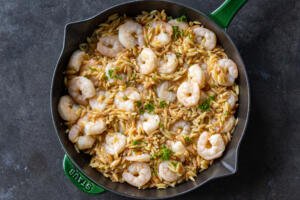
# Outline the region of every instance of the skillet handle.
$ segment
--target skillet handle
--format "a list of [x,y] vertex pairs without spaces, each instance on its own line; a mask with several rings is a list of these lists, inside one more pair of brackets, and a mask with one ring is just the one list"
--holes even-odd
[[67,155],[65,155],[63,161],[63,166],[64,172],[65,174],[76,187],[82,191],[89,194],[99,194],[105,192],[105,190],[86,177],[85,175],[78,170],[72,162]]
[[211,19],[221,27],[225,29],[228,27],[231,21],[240,8],[248,1],[246,0],[225,0],[224,3],[215,10],[209,15]]

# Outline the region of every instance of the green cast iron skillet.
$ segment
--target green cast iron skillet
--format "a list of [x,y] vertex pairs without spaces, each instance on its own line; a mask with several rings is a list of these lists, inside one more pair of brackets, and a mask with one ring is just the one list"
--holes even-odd
[[[162,199],[177,196],[186,193],[199,187],[210,180],[234,174],[237,170],[238,154],[239,145],[246,129],[249,111],[250,101],[249,85],[246,70],[241,57],[235,45],[225,31],[226,28],[235,14],[247,0],[226,0],[219,8],[209,15],[207,15],[195,9],[173,2],[159,0],[155,1],[145,0],[147,1],[132,1],[114,6],[99,13],[98,15],[86,20],[70,23],[65,26],[64,46],[61,54],[59,58],[53,75],[51,91],[51,107],[53,122],[59,139],[65,151],[66,155],[63,161],[63,166],[65,171],[65,175],[82,191],[92,194],[102,193],[106,190],[128,197],[144,199]],[[239,121],[233,135],[232,140],[227,147],[223,156],[215,161],[213,165],[206,170],[202,172],[195,178],[195,182],[189,181],[182,183],[173,188],[171,187],[163,190],[153,189],[140,190],[125,183],[114,183],[97,171],[89,166],[90,157],[83,153],[78,154],[75,150],[73,144],[69,141],[65,132],[66,128],[63,121],[59,115],[57,109],[59,98],[67,92],[64,85],[64,76],[63,72],[68,63],[70,56],[86,38],[92,34],[99,24],[105,21],[107,17],[115,13],[124,14],[131,16],[135,16],[143,11],[150,11],[155,9],[160,10],[164,9],[168,15],[175,17],[185,14],[189,20],[197,20],[202,22],[204,26],[216,33],[219,42],[224,48],[229,57],[237,63],[239,74],[238,83],[240,87],[239,102],[239,107],[236,115]]]

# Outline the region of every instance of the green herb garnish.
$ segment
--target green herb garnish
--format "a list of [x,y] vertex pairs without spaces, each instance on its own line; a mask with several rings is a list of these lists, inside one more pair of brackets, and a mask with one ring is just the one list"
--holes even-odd
[[108,72],[108,78],[113,79],[117,79],[122,80],[122,76],[121,76],[117,74],[116,75],[116,70],[120,68],[116,67],[115,69],[109,69]]
[[95,72],[93,71],[97,71],[97,69],[95,67],[91,66],[87,67],[92,71]]
[[150,113],[154,111],[155,108],[153,104],[151,103],[147,103],[144,107],[145,110]]
[[177,57],[181,57],[183,55],[181,53],[177,52],[175,53]]
[[166,107],[167,105],[167,103],[163,100],[159,102],[159,107],[162,108]]
[[184,15],[181,16],[175,19],[179,22],[186,22],[187,21],[187,17]]
[[123,97],[123,101],[124,99],[125,101],[129,99],[128,98],[125,94]]
[[191,141],[192,141],[190,137],[186,136],[185,135],[184,139],[186,143],[191,143]]
[[164,145],[160,151],[159,155],[162,160],[169,160],[172,153],[172,151],[165,146]]
[[202,111],[206,111],[209,110],[211,102],[212,101],[216,98],[214,96],[210,96],[210,97],[206,99],[203,103],[198,106],[198,108],[202,110]]
[[131,143],[134,145],[138,145],[141,144],[141,141],[135,140]]
[[114,70],[113,69],[109,69],[108,72],[108,78],[113,78]]
[[173,19],[173,17],[172,16],[168,16],[167,19],[168,21]]
[[140,101],[136,101],[136,104],[139,109],[142,105],[142,102]]
[[172,26],[173,30],[173,39],[176,40],[181,36],[183,35],[183,32],[180,30],[178,26]]

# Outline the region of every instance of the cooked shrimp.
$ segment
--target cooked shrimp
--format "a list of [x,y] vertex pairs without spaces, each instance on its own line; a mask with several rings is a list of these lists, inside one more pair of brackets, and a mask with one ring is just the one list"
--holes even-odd
[[188,77],[190,80],[199,84],[200,89],[204,87],[205,85],[205,74],[203,70],[202,69],[199,64],[193,64],[195,65],[191,65],[188,70]]
[[160,119],[158,115],[154,114],[145,113],[140,116],[140,122],[139,120],[141,127],[142,125],[142,129],[148,134],[149,134],[159,128]]
[[108,91],[98,91],[96,96],[90,99],[89,100],[89,105],[90,105],[92,109],[99,111],[103,111],[106,107],[107,106],[107,102],[110,98],[112,94]]
[[131,20],[129,20],[123,24],[119,26],[119,32],[118,34],[119,40],[124,47],[128,49],[132,48],[137,45],[141,48],[144,44],[143,29],[141,25]]
[[172,19],[167,22],[172,26],[176,26],[182,31],[186,30],[188,28],[188,24],[187,23],[182,21],[178,21],[177,19]]
[[142,162],[149,162],[150,160],[150,155],[148,154],[142,154],[138,155],[134,155],[125,157],[125,159],[129,161]]
[[58,105],[58,113],[60,114],[61,118],[67,121],[73,122],[77,120],[79,118],[80,114],[80,110],[79,106],[75,104],[75,103],[70,96],[66,95],[60,98]]
[[100,118],[95,121],[94,122],[90,121],[87,122],[84,127],[84,133],[87,135],[98,135],[102,133],[106,130],[106,124],[104,120]]
[[68,91],[69,93],[76,102],[83,105],[87,105],[87,100],[95,95],[95,88],[92,82],[88,79],[82,76],[78,76],[76,77],[71,79],[68,83]]
[[183,155],[186,151],[185,147],[182,143],[181,141],[172,141],[168,140],[166,143],[170,148],[175,155],[175,156],[179,156]]
[[171,131],[177,134],[181,134],[186,135],[190,133],[190,123],[186,121],[182,120],[181,120],[179,121],[178,121],[172,126]]
[[161,21],[156,21],[151,24],[151,28],[155,29],[155,31],[154,32],[158,34],[155,34],[151,42],[150,41],[151,46],[160,48],[163,47],[171,42],[172,38],[173,30],[171,25],[165,22]]
[[197,83],[189,81],[185,81],[187,82],[182,82],[177,91],[177,97],[178,101],[184,105],[185,107],[189,107],[197,105],[199,101],[200,97],[200,91],[199,86]]
[[160,60],[158,70],[159,73],[168,74],[173,73],[175,71],[178,64],[178,60],[175,54],[171,52],[168,52],[168,53],[164,55],[162,59]]
[[104,147],[107,153],[113,155],[118,154],[124,150],[126,143],[126,136],[120,133],[116,132],[117,133],[108,133],[105,138],[105,140]]
[[162,179],[166,181],[171,182],[178,180],[178,179],[180,176],[176,173],[170,170],[169,165],[172,163],[169,161],[164,161],[160,163],[158,169],[158,176]]
[[77,72],[79,71],[82,63],[84,59],[85,54],[86,56],[85,52],[84,52],[80,50],[75,50],[77,51],[74,51],[70,58],[67,68],[69,70],[73,70],[71,71]]
[[121,110],[130,111],[134,111],[135,109],[135,102],[140,100],[141,98],[140,94],[139,93],[135,88],[129,87],[124,91],[119,91],[116,95],[114,101],[115,106],[119,109]]
[[[223,153],[225,149],[225,145],[221,135],[219,134],[210,135],[209,133],[205,131],[204,133],[203,131],[199,138],[197,144],[197,151],[200,156],[207,160],[212,160],[217,158],[221,156]],[[208,146],[209,144],[209,148]]]
[[129,184],[139,188],[146,184],[151,178],[151,170],[149,165],[145,163],[139,162],[134,162],[136,163],[132,163],[127,169],[127,171],[124,171],[122,175],[123,179]]
[[193,31],[195,35],[196,41],[203,46],[208,50],[211,50],[215,48],[217,41],[215,33],[210,30],[199,26],[195,26],[193,29]]
[[97,44],[97,49],[102,55],[110,57],[116,57],[119,52],[120,52],[124,49],[122,45],[119,40],[117,35],[114,35],[110,36],[104,36],[100,38]]
[[170,91],[169,92],[170,83],[168,81],[164,81],[164,82],[158,85],[157,88],[156,93],[157,91],[157,95],[159,98],[168,102],[172,102],[175,101],[176,97],[176,94],[174,92]]
[[137,63],[139,67],[139,70],[141,74],[149,74],[155,70],[157,66],[157,57],[153,51],[149,48],[144,48],[141,52],[137,58]]
[[77,143],[76,143],[79,150],[84,150],[89,149],[93,146],[95,142],[95,138],[92,137],[87,135],[83,135],[85,136],[79,136],[78,139]]
[[236,94],[232,91],[227,91],[229,92],[226,92],[221,95],[220,94],[220,98],[224,98],[228,100],[225,101],[228,103],[230,109],[234,109],[236,105],[236,103],[238,100],[238,98]]
[[231,131],[234,126],[236,122],[236,120],[234,116],[229,117],[226,121],[225,121],[223,126],[221,130],[223,132],[221,133],[226,133]]
[[230,59],[219,59],[215,67],[213,67],[213,68],[210,73],[211,73],[212,78],[216,81],[217,84],[224,86],[231,86],[234,84],[235,80],[238,76],[238,69],[236,64]]
[[76,124],[74,124],[71,128],[68,134],[68,136],[69,140],[73,143],[76,143],[78,139],[78,137],[79,137],[82,130],[82,127],[80,125]]

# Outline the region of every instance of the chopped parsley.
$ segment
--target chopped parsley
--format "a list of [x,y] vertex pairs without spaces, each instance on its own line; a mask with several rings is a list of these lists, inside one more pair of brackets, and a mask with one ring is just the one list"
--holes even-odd
[[178,26],[172,26],[173,30],[173,39],[177,40],[179,37],[183,35],[183,33],[179,28]]
[[216,98],[214,96],[210,96],[210,97],[206,99],[203,103],[198,106],[198,108],[202,110],[202,111],[206,111],[209,110],[211,101],[212,101]]
[[160,121],[159,126],[160,128],[164,128],[163,122],[162,124]]
[[139,109],[142,105],[142,102],[140,101],[136,101],[136,104]]
[[93,72],[98,70],[94,67],[92,66],[91,66],[89,66],[89,69]]
[[144,107],[145,110],[150,113],[154,111],[155,108],[153,104],[151,103],[147,103]]
[[114,72],[120,68],[116,67],[115,69],[109,69],[108,72],[108,78],[113,79],[117,79],[122,80],[122,77],[119,75],[115,73],[117,72]]
[[178,165],[178,162],[172,161],[171,163],[174,168],[176,169]]
[[125,101],[129,99],[128,98],[125,94],[123,97],[123,101],[124,99]]
[[163,160],[169,160],[172,153],[172,151],[170,149],[165,146],[163,146],[159,153],[160,158]]
[[137,145],[141,144],[141,141],[135,140],[132,142],[132,145]]
[[191,143],[191,141],[192,141],[190,137],[186,136],[185,135],[184,139],[187,144]]
[[163,100],[159,102],[159,107],[162,108],[166,107],[167,105],[167,103]]
[[177,52],[175,53],[177,57],[181,57],[183,55],[181,53]]
[[109,69],[108,72],[109,77],[107,78],[113,78],[114,70],[113,69]]
[[187,17],[184,15],[181,16],[176,19],[178,22],[186,22],[187,21]]

